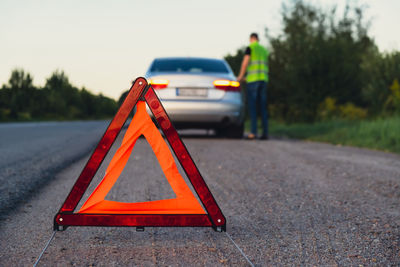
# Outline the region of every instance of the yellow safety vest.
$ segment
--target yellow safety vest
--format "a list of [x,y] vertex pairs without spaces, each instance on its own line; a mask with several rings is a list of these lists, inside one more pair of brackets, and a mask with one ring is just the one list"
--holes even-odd
[[262,46],[257,42],[254,42],[250,44],[251,53],[250,56],[250,60],[249,64],[247,68],[247,73],[246,80],[249,84],[249,82],[264,81],[268,81],[268,67],[267,63],[268,57],[268,51]]

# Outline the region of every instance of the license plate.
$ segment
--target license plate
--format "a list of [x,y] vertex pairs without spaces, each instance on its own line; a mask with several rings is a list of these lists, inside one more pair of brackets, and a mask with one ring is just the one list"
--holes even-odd
[[208,92],[208,90],[206,89],[202,89],[184,88],[177,88],[176,91],[177,96],[182,96],[199,97],[206,97]]

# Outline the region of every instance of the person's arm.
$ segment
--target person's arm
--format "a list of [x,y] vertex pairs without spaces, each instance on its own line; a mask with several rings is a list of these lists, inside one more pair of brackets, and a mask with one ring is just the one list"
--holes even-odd
[[239,76],[237,78],[238,81],[240,81],[244,79],[244,76],[248,65],[250,60],[250,55],[245,55],[242,62]]
[[250,60],[250,57],[251,51],[250,47],[247,47],[245,51],[245,55],[242,61],[242,63],[239,75],[237,78],[237,82],[238,80],[239,82],[244,79],[245,73]]

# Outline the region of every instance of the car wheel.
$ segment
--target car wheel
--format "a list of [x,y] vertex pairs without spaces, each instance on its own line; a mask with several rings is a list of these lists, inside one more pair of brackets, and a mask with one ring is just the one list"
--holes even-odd
[[216,130],[218,136],[230,138],[234,138],[239,139],[243,138],[244,128],[244,123],[237,125],[232,125],[221,128]]

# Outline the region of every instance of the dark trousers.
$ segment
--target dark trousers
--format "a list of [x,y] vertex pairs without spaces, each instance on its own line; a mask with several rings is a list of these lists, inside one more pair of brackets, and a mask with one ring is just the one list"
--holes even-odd
[[259,106],[260,111],[261,115],[263,130],[262,134],[266,136],[268,135],[268,124],[267,101],[267,83],[264,81],[257,81],[248,83],[247,82],[248,102],[249,112],[251,120],[251,133],[257,135],[257,106]]

